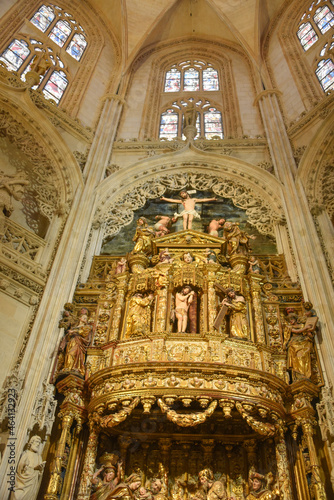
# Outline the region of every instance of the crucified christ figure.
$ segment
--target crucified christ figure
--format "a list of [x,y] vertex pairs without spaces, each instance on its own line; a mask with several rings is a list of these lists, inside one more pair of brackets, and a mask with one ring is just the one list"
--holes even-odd
[[163,197],[160,200],[173,203],[182,203],[184,210],[179,214],[175,212],[174,217],[175,218],[183,217],[183,228],[184,230],[192,228],[192,222],[194,218],[200,219],[200,215],[196,212],[195,208],[195,204],[198,203],[208,202],[217,200],[217,198],[191,198],[187,191],[181,191],[180,196],[183,200],[171,199]]

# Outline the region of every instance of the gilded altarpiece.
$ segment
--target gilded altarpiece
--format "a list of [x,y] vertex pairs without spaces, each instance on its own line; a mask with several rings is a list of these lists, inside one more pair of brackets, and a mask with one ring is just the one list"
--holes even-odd
[[190,500],[274,498],[286,500],[330,498],[326,464],[319,459],[314,405],[323,382],[314,341],[318,328],[316,314],[310,303],[304,302],[300,288],[289,280],[283,255],[250,255],[249,238],[243,231],[236,239],[217,236],[190,229],[156,236],[143,217],[138,220],[134,250],[123,257],[103,256],[95,257],[87,283],[78,285],[73,302],[65,305],[60,325],[64,331],[53,376],[60,398],[59,430],[44,491],[44,499],[105,499],[118,498]]

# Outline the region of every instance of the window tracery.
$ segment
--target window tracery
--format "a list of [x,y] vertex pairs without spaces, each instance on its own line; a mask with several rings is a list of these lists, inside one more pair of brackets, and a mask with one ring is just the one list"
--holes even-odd
[[27,73],[33,71],[37,73],[39,77],[39,83],[33,86],[34,89],[40,88],[47,99],[53,99],[58,105],[69,82],[68,77],[68,72],[58,53],[54,52],[52,48],[42,42],[22,35],[21,39],[15,38],[5,50],[0,57],[0,61],[4,63],[10,71],[17,71],[23,81],[26,81]]
[[309,50],[319,39],[323,35],[334,25],[334,15],[333,10],[334,4],[334,0],[318,0],[312,2],[306,12],[305,11],[301,18],[302,24],[298,26],[297,36],[302,46],[305,51]]
[[186,60],[172,66],[165,74],[165,81],[164,92],[195,91],[203,90],[206,91],[219,91],[219,80],[218,71],[209,63],[198,60]]
[[333,60],[334,38],[334,34],[331,39],[324,45],[320,52],[319,56],[316,61],[317,63],[315,73],[318,79],[323,90],[326,92],[334,88],[334,64]]
[[44,33],[54,42],[60,47],[64,47],[67,53],[68,53],[79,62],[87,46],[86,36],[83,28],[73,17],[73,16],[59,7],[51,4],[43,4],[33,16],[30,20],[32,24]]
[[184,140],[183,131],[183,121],[185,108],[187,108],[190,104],[194,104],[197,112],[196,127],[198,136],[203,136],[207,139],[216,138],[222,139],[224,137],[223,132],[222,113],[207,100],[202,98],[195,100],[193,96],[189,98],[177,100],[161,114],[160,125],[159,138],[170,140],[181,136]]

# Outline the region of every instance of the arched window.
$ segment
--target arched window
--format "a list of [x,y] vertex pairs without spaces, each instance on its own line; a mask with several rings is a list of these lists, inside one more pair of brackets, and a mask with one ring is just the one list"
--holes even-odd
[[40,88],[47,99],[53,99],[58,105],[69,82],[65,65],[58,55],[54,52],[52,48],[38,40],[24,36],[21,40],[15,38],[0,56],[0,60],[6,65],[9,71],[16,71],[24,82],[26,81],[29,71],[39,74],[39,82],[33,88]]
[[58,6],[51,4],[43,4],[33,16],[30,21],[35,26],[44,33],[55,43],[60,47],[64,47],[67,53],[76,60],[79,61],[83,55],[87,45],[86,35],[82,27],[73,17],[70,13],[66,12]]
[[297,36],[302,46],[305,51],[309,50],[319,39],[323,35],[334,25],[334,16],[333,12],[334,0],[318,0],[311,3],[308,9],[301,18],[302,24],[298,26]]
[[186,60],[172,66],[165,74],[165,81],[164,92],[178,92],[180,91],[191,92],[203,90],[204,91],[215,91],[219,90],[219,81],[218,72],[211,64],[198,60]]
[[328,60],[321,60],[318,64],[316,71],[316,74],[319,81],[322,87],[325,92],[329,91],[330,89],[334,89],[334,64],[332,60],[330,59],[326,59]]
[[207,139],[219,138],[223,140],[223,129],[222,116],[221,112],[211,105],[208,100],[200,99],[196,100],[192,97],[189,98],[176,100],[168,109],[161,114],[160,121],[160,127],[159,138],[164,139],[171,140],[178,137],[180,138],[184,138],[183,133],[184,110],[190,103],[195,104],[197,115],[196,125],[197,131],[197,137],[203,136]]

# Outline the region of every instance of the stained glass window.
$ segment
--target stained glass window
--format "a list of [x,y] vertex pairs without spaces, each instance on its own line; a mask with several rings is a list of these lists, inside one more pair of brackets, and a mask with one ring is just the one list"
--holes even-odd
[[52,29],[49,35],[49,36],[55,43],[61,47],[63,47],[63,46],[70,34],[72,30],[68,22],[60,20],[56,24]]
[[54,10],[53,12],[52,8],[44,5],[42,5],[39,9],[34,15],[31,21],[35,26],[43,32],[45,32],[55,17]]
[[80,60],[85,49],[87,45],[87,42],[85,38],[82,34],[76,33],[72,38],[66,50],[70,55],[78,61]]
[[334,23],[334,17],[332,11],[326,6],[317,9],[313,18],[318,27],[322,34],[326,33]]
[[58,104],[68,84],[68,79],[67,81],[66,74],[62,71],[54,71],[49,79],[45,85],[43,89],[44,96],[48,99],[54,99]]
[[199,72],[193,68],[188,68],[184,73],[184,91],[198,91],[199,89]]
[[323,60],[319,62],[316,72],[317,77],[324,91],[327,91],[331,89],[334,89],[334,64],[332,60],[330,59],[326,59],[328,60]]
[[169,109],[165,112],[161,114],[160,129],[159,137],[162,138],[172,139],[178,136],[178,121],[179,117],[177,112],[176,114],[173,109]]
[[219,90],[218,72],[212,68],[210,67],[204,70],[203,71],[203,90],[208,91],[214,91]]
[[307,51],[318,39],[318,37],[313,28],[311,24],[312,23],[307,22],[307,23],[302,24],[299,28],[297,35],[305,51]]
[[166,73],[165,86],[165,92],[175,92],[180,91],[181,81],[181,73],[178,69],[173,68]]
[[15,39],[3,53],[0,57],[0,59],[5,63],[9,70],[13,71],[17,71],[23,63],[30,53],[30,51],[26,42],[22,40]]
[[209,108],[209,110],[204,113],[204,130],[205,138],[208,139],[215,137],[223,138],[222,116],[220,112],[215,108]]

